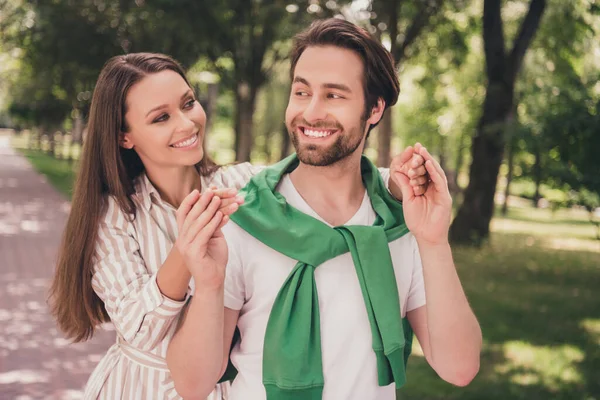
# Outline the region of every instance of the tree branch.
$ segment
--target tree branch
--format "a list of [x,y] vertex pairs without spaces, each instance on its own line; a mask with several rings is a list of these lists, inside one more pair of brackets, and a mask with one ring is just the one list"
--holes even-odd
[[395,52],[393,53],[396,65],[399,65],[404,58],[406,50],[417,38],[428,24],[431,17],[435,15],[440,10],[444,0],[437,0],[433,5],[429,5],[428,2],[423,2],[424,4],[406,31],[403,42],[397,47]]
[[546,5],[546,0],[531,0],[528,12],[520,27],[519,32],[513,46],[508,63],[508,69],[509,77],[514,81],[519,70],[522,64],[523,58],[537,31]]
[[495,81],[500,81],[503,79],[505,70],[505,47],[503,29],[503,24],[501,14],[501,0],[484,0],[483,27],[484,50],[486,61],[486,69],[488,80]]

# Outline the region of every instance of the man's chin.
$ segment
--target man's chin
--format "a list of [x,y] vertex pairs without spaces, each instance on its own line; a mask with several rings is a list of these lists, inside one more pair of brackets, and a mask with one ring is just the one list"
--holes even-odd
[[341,158],[337,155],[331,154],[323,151],[319,149],[312,145],[310,145],[301,149],[297,149],[297,154],[298,158],[303,164],[318,167],[324,167],[332,165],[339,161]]

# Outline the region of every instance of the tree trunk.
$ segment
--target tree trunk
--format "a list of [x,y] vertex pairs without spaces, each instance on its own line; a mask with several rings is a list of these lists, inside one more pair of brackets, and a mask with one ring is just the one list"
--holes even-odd
[[541,197],[540,189],[542,178],[541,153],[539,146],[536,143],[534,153],[535,159],[533,167],[533,172],[535,184],[535,192],[532,200],[534,208],[538,208]]
[[73,154],[73,149],[75,145],[81,146],[82,142],[83,133],[84,127],[84,122],[81,111],[77,111],[74,121],[72,133],[71,143],[69,147],[67,160],[70,162],[74,161]]
[[[205,134],[204,137],[203,147],[206,151],[213,148],[209,143],[215,138],[212,134],[212,128],[216,115],[216,110],[218,98],[218,84],[214,83],[208,83],[206,92],[202,98],[201,103],[205,111],[206,117],[206,123],[204,129]],[[200,93],[200,89],[196,88],[196,93]]]
[[218,98],[218,83],[209,83],[207,86],[206,102],[206,106],[205,110],[207,117],[207,121],[205,129],[205,133],[210,133],[215,118]]
[[37,130],[37,135],[36,140],[37,150],[41,152],[43,151],[42,144],[43,137],[45,133],[44,127],[42,126],[38,129]]
[[56,132],[54,128],[50,128],[48,131],[49,150],[49,154],[53,157],[57,156],[56,155]]
[[589,220],[596,228],[596,239],[599,240],[600,240],[600,221],[595,221],[594,218],[595,209],[593,207],[589,207],[588,209],[589,215]]
[[253,142],[253,116],[255,108],[256,88],[252,87],[245,82],[239,82],[236,94],[236,120],[235,124],[236,128],[236,161],[241,162],[250,161]]
[[450,237],[453,242],[479,244],[489,235],[489,226],[494,210],[494,198],[498,174],[503,157],[505,142],[504,135],[506,118],[512,108],[513,96],[513,86],[507,87],[503,84],[493,83],[488,86],[484,107],[484,112],[479,124],[476,135],[473,139],[472,148],[472,162],[470,168],[470,181],[465,192],[464,200],[450,229]]
[[486,74],[488,81],[482,115],[472,145],[472,162],[470,168],[470,181],[465,193],[464,200],[450,229],[450,238],[453,242],[478,245],[489,236],[489,227],[494,210],[494,198],[498,174],[502,160],[505,146],[504,132],[507,120],[513,107],[514,85],[525,54],[537,30],[546,4],[546,0],[531,0],[527,14],[523,20],[511,51],[507,53],[504,42],[503,24],[501,14],[502,0],[484,0],[483,25],[483,34],[486,65]]
[[[391,160],[391,144],[393,124],[393,118],[391,106],[385,113],[379,125],[377,141],[378,148],[377,165],[381,167],[389,167]],[[401,60],[401,56],[398,53],[398,8],[399,2],[395,0],[388,3],[388,13],[389,19],[387,24],[390,30],[389,32],[390,46],[390,52],[394,57],[395,66],[398,66]]]
[[377,141],[378,145],[377,165],[381,167],[389,167],[391,160],[391,148],[392,126],[392,110],[388,109],[384,115],[379,125]]
[[504,195],[504,200],[502,208],[502,215],[506,217],[508,210],[508,200],[510,193],[510,186],[512,179],[514,171],[514,161],[515,141],[513,136],[509,142],[507,150],[507,158],[508,170],[506,180],[506,185]]
[[452,195],[453,194],[460,192],[460,188],[458,182],[458,178],[461,171],[463,167],[464,158],[464,154],[466,145],[465,142],[468,136],[466,131],[461,134],[459,141],[455,169],[455,173],[452,178],[452,182],[450,186]]

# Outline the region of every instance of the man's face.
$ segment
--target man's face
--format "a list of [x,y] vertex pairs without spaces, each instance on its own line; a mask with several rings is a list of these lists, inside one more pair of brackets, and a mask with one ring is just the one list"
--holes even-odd
[[286,112],[286,125],[299,159],[302,163],[315,166],[326,166],[331,165],[347,157],[358,149],[362,152],[367,123],[373,118],[365,119],[365,102],[363,90],[363,63],[359,56],[353,51],[333,46],[316,46],[307,48],[300,57],[295,68],[289,102]]

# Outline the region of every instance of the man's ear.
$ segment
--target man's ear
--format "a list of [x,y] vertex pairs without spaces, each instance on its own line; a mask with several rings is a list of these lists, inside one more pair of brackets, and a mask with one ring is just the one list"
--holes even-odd
[[135,146],[134,145],[130,138],[128,133],[121,132],[119,136],[119,145],[124,148],[127,149],[131,149]]
[[375,105],[372,109],[369,118],[368,117],[367,122],[370,126],[371,125],[377,124],[381,119],[385,110],[385,101],[380,97]]

